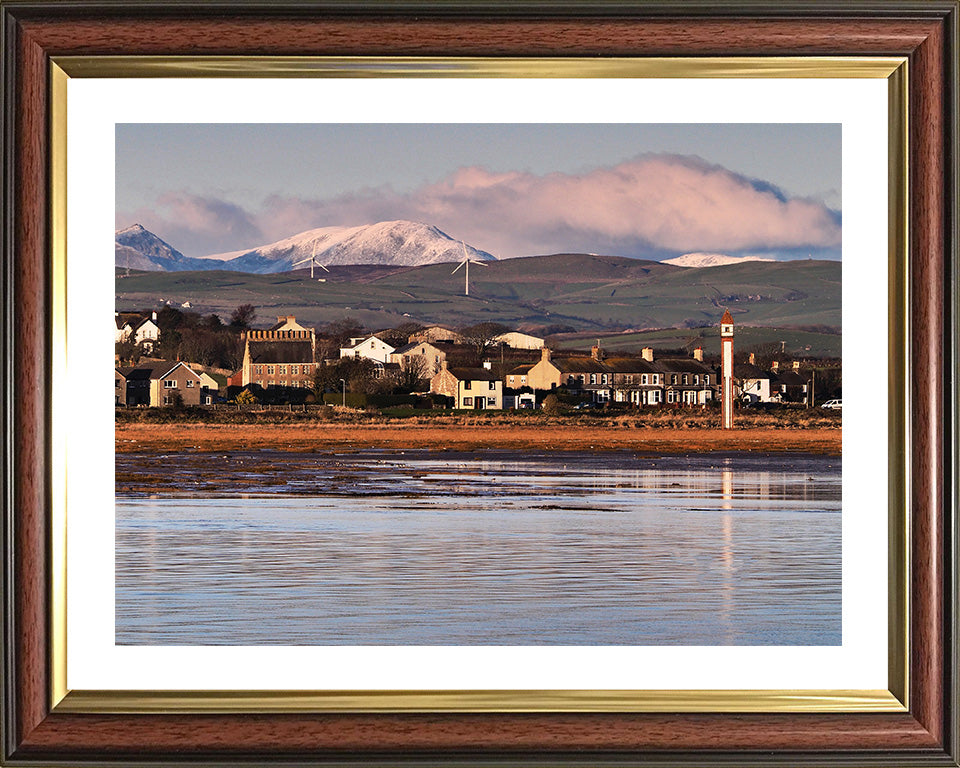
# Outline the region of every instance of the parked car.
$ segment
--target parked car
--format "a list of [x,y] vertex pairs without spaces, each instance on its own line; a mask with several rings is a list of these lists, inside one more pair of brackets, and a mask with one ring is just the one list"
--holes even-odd
[[822,404],[821,407],[827,409],[842,409],[842,399],[831,399]]

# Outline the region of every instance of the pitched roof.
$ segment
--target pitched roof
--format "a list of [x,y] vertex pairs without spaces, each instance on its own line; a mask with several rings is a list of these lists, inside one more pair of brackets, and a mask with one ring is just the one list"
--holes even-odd
[[508,372],[508,375],[520,375],[528,373],[530,369],[534,367],[534,364],[523,364],[525,365],[520,365],[514,368]]
[[562,373],[601,373],[608,372],[606,366],[590,357],[569,357],[560,359],[552,358],[551,361],[556,368]]
[[789,386],[794,386],[806,384],[808,383],[806,378],[796,371],[792,370],[781,371],[775,374],[774,380],[782,384]]
[[629,374],[636,373],[658,373],[659,371],[654,364],[641,358],[623,357],[618,358],[611,358],[604,361],[604,365],[613,372]]
[[159,379],[164,377],[175,368],[182,365],[199,378],[199,375],[185,363],[181,361],[170,361],[162,360],[141,364],[131,370],[127,376],[127,380],[136,380]]
[[249,347],[251,362],[255,364],[290,363],[313,363],[313,344],[308,340],[283,341],[249,341]]
[[453,376],[462,381],[498,381],[499,379],[492,371],[484,368],[455,367],[447,369]]
[[670,373],[687,373],[712,374],[716,371],[708,366],[692,358],[680,358],[676,359],[664,358],[655,361],[654,366],[662,371]]
[[774,377],[768,372],[766,372],[756,366],[749,363],[734,363],[733,376],[740,379],[771,379]]

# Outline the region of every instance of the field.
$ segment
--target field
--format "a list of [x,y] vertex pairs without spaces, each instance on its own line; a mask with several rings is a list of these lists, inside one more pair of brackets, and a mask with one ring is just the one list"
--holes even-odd
[[471,269],[470,296],[464,296],[462,270],[453,276],[451,264],[404,268],[332,267],[324,282],[311,281],[306,271],[267,275],[230,272],[117,272],[116,293],[118,311],[151,307],[167,301],[178,306],[188,301],[194,311],[228,316],[232,309],[247,302],[256,306],[262,323],[279,314],[294,314],[303,323],[317,325],[353,316],[368,328],[390,328],[409,321],[458,327],[489,320],[520,328],[563,326],[585,333],[666,328],[698,329],[716,324],[725,306],[730,309],[739,328],[764,328],[763,341],[787,340],[786,332],[807,333],[797,329],[824,326],[835,339],[796,335],[796,350],[829,348],[835,353],[841,321],[841,263],[828,261],[756,262],[705,269],[686,269],[653,262],[613,257],[562,254],[506,260]]
[[498,412],[454,414],[411,411],[411,415],[402,419],[331,408],[322,417],[318,412],[274,411],[226,411],[185,414],[177,420],[157,421],[165,413],[148,411],[121,411],[116,426],[116,448],[119,453],[136,452],[273,450],[303,452],[318,451],[350,451],[373,448],[386,449],[470,450],[489,449],[582,451],[631,450],[641,452],[691,453],[710,451],[792,451],[840,455],[842,435],[840,414],[819,409],[801,409],[774,414],[755,412],[739,414],[735,430],[720,430],[717,412],[659,411],[548,416],[539,412]]

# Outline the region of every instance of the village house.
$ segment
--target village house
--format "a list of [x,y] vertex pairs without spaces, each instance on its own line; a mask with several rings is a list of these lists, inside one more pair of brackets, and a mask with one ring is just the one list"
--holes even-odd
[[715,370],[702,362],[702,350],[698,349],[691,358],[670,358],[656,360],[655,364],[662,373],[664,378],[663,402],[668,405],[704,405],[713,399],[717,391],[719,377]]
[[744,402],[755,403],[767,403],[780,399],[774,395],[772,387],[774,376],[764,371],[755,365],[755,354],[750,352],[749,363],[735,363],[733,367],[733,377],[735,389],[734,394],[734,399]]
[[115,368],[115,405],[127,405],[127,374],[132,369],[126,368]]
[[809,380],[799,372],[799,362],[794,362],[790,369],[784,370],[780,368],[778,362],[774,360],[772,372],[773,377],[771,387],[774,397],[782,402],[807,402],[809,389]]
[[433,376],[441,370],[441,363],[447,359],[446,351],[427,341],[408,343],[396,349],[390,356],[390,362],[398,364],[402,366],[409,365],[411,361],[418,360],[422,361],[423,367],[422,371],[424,376]]
[[154,361],[138,365],[126,373],[127,387],[126,404],[130,406],[148,406],[152,407],[169,406],[179,403],[186,405],[199,405],[201,401],[201,377],[183,361]]
[[[316,341],[314,331],[297,324],[294,316],[278,316],[278,323],[266,330],[249,330],[244,333],[244,353],[239,386],[257,385],[264,388],[312,388],[315,367]],[[231,379],[231,384],[236,382],[235,374]]]
[[411,334],[408,338],[408,342],[413,343],[424,341],[432,343],[443,342],[455,344],[462,344],[466,340],[457,332],[442,326],[432,326]]
[[159,338],[160,330],[157,321],[157,314],[154,310],[149,317],[135,313],[115,313],[115,343],[131,341],[142,349],[144,353],[149,355],[153,352]]
[[533,365],[527,373],[527,385],[536,390],[551,390],[564,385],[572,390],[577,390],[602,388],[609,383],[609,372],[595,357],[573,356],[554,359],[550,348],[542,347],[540,361]]
[[657,405],[662,403],[664,373],[649,359],[639,358],[619,357],[605,360],[604,363],[608,370],[612,372],[613,402],[628,403],[638,406]]
[[453,407],[459,409],[503,409],[502,381],[488,368],[474,368],[448,367],[447,362],[443,360],[440,371],[430,380],[430,392],[448,397],[453,400]]
[[505,346],[516,349],[533,350],[542,349],[544,345],[544,339],[516,331],[512,331],[494,337],[493,342],[505,345]]
[[507,388],[517,390],[525,387],[529,387],[528,378],[530,370],[533,368],[533,364],[524,364],[511,369],[505,376],[505,383]]
[[340,348],[340,358],[362,358],[385,364],[391,362],[391,355],[395,352],[395,348],[375,335],[370,336],[353,338],[349,340],[348,346]]

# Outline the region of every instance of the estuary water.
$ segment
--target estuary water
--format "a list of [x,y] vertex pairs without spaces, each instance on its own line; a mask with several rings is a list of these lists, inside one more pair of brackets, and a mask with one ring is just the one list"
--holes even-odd
[[[118,475],[162,473],[167,484],[147,493],[148,482],[131,485],[116,501],[116,643],[130,645],[833,645],[841,644],[841,459],[793,454],[711,454],[653,457],[624,452],[601,454],[504,452],[453,453],[364,451],[350,454],[235,453],[228,455],[118,456]],[[245,483],[223,482],[236,474]]]

